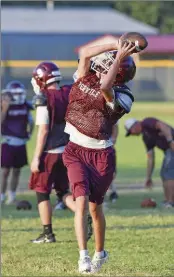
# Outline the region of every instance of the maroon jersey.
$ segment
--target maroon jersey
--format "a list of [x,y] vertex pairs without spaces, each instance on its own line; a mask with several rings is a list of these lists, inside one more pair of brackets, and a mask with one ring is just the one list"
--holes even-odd
[[[153,118],[145,118],[142,122],[142,130],[143,140],[146,146],[147,150],[148,151],[154,148],[155,146],[164,151],[166,151],[169,147],[169,145],[164,135],[162,134],[161,134],[160,130],[157,130],[156,127],[155,127],[158,120],[159,119]],[[174,139],[174,130],[171,126],[173,137]]]
[[2,124],[1,131],[2,129],[2,135],[7,136],[11,136],[24,139],[27,139],[28,137],[27,127],[28,121],[29,112],[31,108],[28,104],[27,102],[21,105],[10,105],[5,119]]
[[63,146],[67,144],[69,140],[69,136],[64,132],[65,124],[65,116],[69,100],[69,94],[71,89],[71,85],[67,85],[69,86],[64,86],[62,87],[58,90],[50,90],[44,91],[44,95],[46,96],[47,101],[47,105],[49,116],[50,123],[49,124],[49,132],[46,143],[45,150],[48,150]]
[[120,113],[119,109],[111,109],[107,104],[100,90],[100,79],[94,73],[90,73],[86,76],[78,79],[75,84],[73,84],[70,94],[69,99],[69,103],[66,115],[66,121],[73,125],[79,132],[92,138],[103,140],[108,140],[111,136],[112,131],[112,127],[124,113]]

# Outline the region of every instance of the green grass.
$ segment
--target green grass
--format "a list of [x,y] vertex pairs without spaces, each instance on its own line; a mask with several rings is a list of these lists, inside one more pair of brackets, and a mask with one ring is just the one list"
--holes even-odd
[[[136,103],[131,114],[126,116],[120,122],[120,132],[117,145],[118,161],[118,174],[117,178],[118,190],[120,198],[115,205],[108,204],[106,211],[107,228],[106,237],[106,248],[110,253],[110,260],[96,276],[174,276],[174,216],[173,211],[161,209],[160,205],[155,209],[140,209],[140,202],[146,197],[153,197],[159,203],[163,200],[162,190],[160,184],[159,172],[162,160],[162,153],[156,149],[156,168],[154,173],[155,187],[152,191],[146,191],[142,189],[138,189],[144,181],[146,166],[146,155],[144,147],[140,137],[135,137],[125,138],[123,125],[126,118],[133,117],[140,119],[149,116],[156,117],[174,126],[174,103]],[[27,199],[32,202],[33,208],[31,212],[23,211],[17,211],[12,207],[4,206],[2,210],[2,276],[78,276],[77,270],[78,250],[74,232],[73,215],[70,211],[56,212],[53,218],[54,231],[57,238],[57,243],[49,245],[33,245],[29,243],[29,240],[36,237],[41,231],[40,220],[37,212],[35,194],[26,192],[18,196],[19,199]],[[21,178],[20,185],[20,189],[26,189],[29,175],[29,169],[27,166],[23,171]],[[35,145],[36,129],[33,137],[28,146],[29,158],[30,162]],[[92,255],[94,251],[94,242],[93,238],[89,243],[90,254]],[[137,189],[131,189],[131,184],[134,184]],[[55,201],[54,195],[51,201]]]
[[[173,276],[174,272],[174,267],[173,263],[174,259],[173,243],[174,233],[174,216],[172,211],[167,211],[160,208],[152,209],[140,209],[140,203],[144,197],[153,196],[159,203],[163,199],[161,190],[157,189],[153,192],[137,191],[127,192],[120,190],[119,194],[120,198],[116,204],[108,204],[106,211],[107,228],[106,237],[106,248],[110,254],[110,258],[108,262],[96,276]],[[57,243],[53,244],[37,245],[30,244],[29,240],[36,237],[41,231],[40,223],[36,206],[36,201],[33,195],[27,193],[20,196],[19,199],[27,199],[31,201],[33,205],[32,211],[17,211],[11,207],[4,207],[2,211],[3,218],[2,223],[2,276],[78,276],[77,269],[78,252],[73,225],[73,214],[69,211],[57,211],[54,215],[53,219],[54,229],[57,239]],[[90,254],[92,255],[94,251],[94,241],[93,237],[89,243]]]

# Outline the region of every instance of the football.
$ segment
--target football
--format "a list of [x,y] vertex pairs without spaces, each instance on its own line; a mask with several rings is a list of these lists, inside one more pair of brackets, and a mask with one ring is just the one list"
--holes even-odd
[[123,34],[120,38],[120,40],[123,42],[131,42],[133,47],[134,44],[136,47],[136,48],[133,53],[137,53],[145,49],[148,45],[148,43],[145,37],[141,34],[137,32],[130,32]]
[[16,205],[16,209],[19,210],[31,210],[32,208],[32,206],[30,202],[26,200],[20,200],[22,201],[18,201]]
[[158,205],[157,204],[155,200],[151,198],[146,198],[148,199],[144,199],[141,203],[141,207],[144,208],[154,208]]

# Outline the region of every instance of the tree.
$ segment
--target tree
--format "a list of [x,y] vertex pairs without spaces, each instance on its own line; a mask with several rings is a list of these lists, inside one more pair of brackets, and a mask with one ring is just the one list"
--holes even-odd
[[172,1],[157,1],[153,2],[149,1],[134,1],[126,2],[116,1],[114,4],[114,8],[138,20],[151,25],[154,27],[158,28],[161,33],[174,33],[174,2]]

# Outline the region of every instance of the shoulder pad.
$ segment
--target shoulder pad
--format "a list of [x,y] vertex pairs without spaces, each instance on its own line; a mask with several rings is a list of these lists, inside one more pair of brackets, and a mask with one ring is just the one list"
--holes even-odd
[[32,102],[33,101],[28,101],[27,99],[26,104],[28,109],[30,110],[34,110],[34,108]]
[[32,100],[32,103],[35,108],[36,108],[40,106],[47,106],[47,99],[45,95],[35,95]]
[[134,101],[134,97],[131,90],[125,85],[121,86],[114,86],[114,88],[113,88],[115,92],[122,93],[128,95],[131,99],[133,103]]

